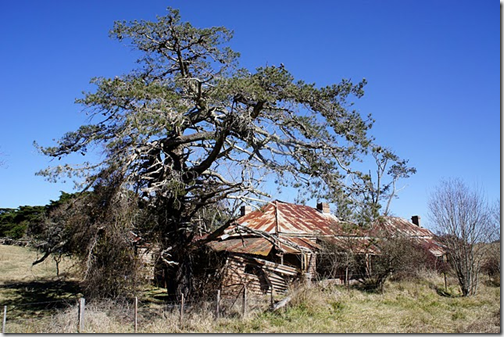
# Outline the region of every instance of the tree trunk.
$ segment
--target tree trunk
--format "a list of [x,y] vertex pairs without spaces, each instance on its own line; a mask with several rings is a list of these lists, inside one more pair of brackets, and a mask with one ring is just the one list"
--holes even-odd
[[179,263],[175,281],[177,285],[177,294],[184,294],[185,297],[188,298],[192,295],[193,291],[193,282],[192,264],[189,256],[186,255],[181,259]]

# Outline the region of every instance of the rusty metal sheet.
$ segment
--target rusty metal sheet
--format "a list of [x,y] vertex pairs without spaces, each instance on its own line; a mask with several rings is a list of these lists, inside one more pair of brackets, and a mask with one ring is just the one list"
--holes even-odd
[[[339,220],[331,214],[325,214],[312,207],[288,203],[276,200],[265,205],[259,210],[253,211],[238,219],[237,223],[252,229],[270,234],[291,242],[293,245],[278,243],[279,247],[284,253],[301,254],[299,247],[306,248],[312,251],[320,249],[320,246],[316,244],[314,238],[319,237],[332,238],[341,245],[351,239],[356,251],[378,254],[380,249],[371,243],[370,239],[382,237],[386,235],[402,235],[423,243],[434,255],[439,256],[445,253],[444,247],[434,240],[434,235],[430,230],[418,226],[405,219],[397,217],[383,217],[374,222],[370,229],[364,229],[352,224]],[[268,255],[274,245],[266,239],[257,237],[244,245],[234,232],[237,226],[230,226],[225,232],[221,239],[228,238],[227,240],[215,245],[217,249],[259,255]]]
[[430,253],[437,257],[440,257],[446,254],[446,247],[434,239],[427,239],[424,238],[420,239],[416,239],[415,241],[419,244],[426,248]]
[[287,203],[276,200],[267,204],[260,210],[251,212],[237,220],[237,222],[253,229],[259,230],[274,234],[286,233],[295,234],[326,235],[334,235],[338,230],[338,219],[330,214],[324,214],[312,207]]
[[270,252],[273,247],[273,244],[267,240],[263,238],[235,238],[222,241],[217,241],[209,242],[208,246],[217,251],[227,251],[237,253],[243,253],[255,255],[267,256]]
[[335,231],[338,227],[338,223],[337,218],[329,214],[324,214],[318,210],[312,207],[301,205],[296,205],[277,201],[276,204],[278,215],[278,220],[279,224],[278,229],[278,233],[309,233],[313,235],[334,235]]
[[[315,208],[303,205],[297,205],[276,200],[269,203],[259,210],[251,212],[237,220],[238,223],[253,229],[263,231],[272,234],[294,234],[303,234],[313,236],[319,235],[324,236],[335,236],[349,234],[343,227],[346,223],[341,221],[331,214],[324,214]],[[378,219],[368,231],[361,230],[358,236],[379,236],[384,232],[392,234],[402,234],[409,237],[420,237],[431,238],[435,235],[429,230],[418,226],[402,218],[389,216]]]
[[401,234],[408,237],[431,238],[435,235],[431,231],[425,228],[420,227],[412,223],[405,219],[397,217],[392,217],[390,216],[381,218],[375,221],[370,232],[370,236],[379,236],[381,232],[385,232],[391,234]]
[[284,254],[301,254],[301,251],[298,249],[294,248],[294,247],[279,243],[278,244],[279,248],[281,249]]
[[246,226],[253,229],[263,231],[269,233],[276,233],[276,212],[275,207],[271,204],[273,203],[269,203],[263,207],[259,210],[253,211],[238,219],[237,222],[242,225],[246,223]]
[[276,263],[267,260],[256,258],[248,258],[250,259],[261,265],[267,270],[273,271],[278,273],[287,275],[292,276],[294,276],[298,274],[299,269],[294,267]]
[[307,248],[313,251],[321,248],[314,240],[306,239],[308,238],[295,237],[291,237],[285,238],[287,237],[281,237],[284,239],[294,243],[299,246]]

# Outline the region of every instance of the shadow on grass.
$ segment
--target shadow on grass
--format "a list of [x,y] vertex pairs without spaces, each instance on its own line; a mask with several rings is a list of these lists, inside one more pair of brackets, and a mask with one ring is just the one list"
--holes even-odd
[[491,278],[488,279],[483,282],[487,287],[494,287],[499,288],[501,286],[500,279],[500,275],[499,277],[495,277]]
[[71,305],[75,305],[77,298],[81,296],[81,290],[77,281],[58,280],[38,280],[40,281],[18,282],[11,282],[0,285],[0,292],[7,294],[8,299],[2,302],[2,306],[7,304],[10,318],[40,317],[53,313],[59,309],[65,308]]
[[462,295],[458,293],[453,291],[453,289],[448,288],[447,290],[442,287],[435,286],[434,288],[439,296],[451,298],[457,298],[462,297]]

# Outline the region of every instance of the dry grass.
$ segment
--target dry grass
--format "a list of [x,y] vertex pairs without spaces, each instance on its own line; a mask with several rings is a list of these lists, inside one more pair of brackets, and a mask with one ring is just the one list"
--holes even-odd
[[35,326],[40,320],[52,314],[56,314],[70,302],[78,295],[78,284],[76,280],[71,278],[73,263],[70,259],[63,259],[60,263],[60,276],[56,276],[56,264],[52,258],[32,267],[32,262],[37,259],[38,255],[36,250],[24,247],[0,245],[0,264],[1,268],[0,279],[0,304],[8,306],[8,323],[13,327],[29,322],[28,326]]
[[[340,286],[324,290],[316,287],[299,289],[290,305],[280,312],[274,313],[257,310],[250,312],[244,320],[238,312],[215,321],[212,303],[203,303],[196,309],[184,314],[184,323],[180,325],[178,310],[165,310],[161,307],[154,308],[146,303],[141,303],[138,324],[140,333],[183,333],[187,332],[210,333],[408,333],[500,333],[500,289],[483,286],[479,295],[469,298],[440,296],[429,281],[417,282],[388,283],[384,294],[372,294],[353,289],[348,291]],[[133,313],[131,304],[119,304],[106,301],[96,304],[89,304],[86,309],[86,327],[84,332],[96,332],[133,333]],[[22,332],[67,333],[76,332],[76,324],[77,310],[74,306],[54,315],[37,320],[27,320],[16,325],[9,325],[9,332]]]
[[[245,319],[241,318],[240,301],[219,320],[215,320],[213,303],[200,303],[187,310],[182,326],[177,308],[168,310],[163,303],[163,291],[156,289],[144,293],[140,301],[138,323],[138,333],[182,333],[186,332],[207,333],[380,333],[500,333],[500,288],[485,282],[481,283],[478,295],[465,298],[460,296],[454,279],[449,279],[449,288],[445,292],[443,278],[433,274],[424,274],[420,280],[388,282],[383,294],[365,292],[336,286],[292,289],[293,299],[287,307],[275,313],[265,311],[267,300],[262,306],[255,303]],[[109,301],[97,303],[87,303],[84,332],[134,333],[132,302],[120,303]],[[72,305],[39,315],[28,315],[8,320],[7,332],[18,333],[71,333],[77,331],[77,307]],[[15,278],[21,282],[32,282],[38,277],[52,277],[51,266],[41,266],[41,271],[26,271],[26,265],[18,261],[14,264],[8,263]],[[9,260],[6,250],[0,250],[1,264]],[[25,272],[21,272],[15,267],[18,263]],[[1,282],[6,282],[7,277],[3,274]],[[17,250],[26,248],[12,247]]]
[[[32,264],[40,255],[35,249],[23,247],[6,245],[0,245],[0,264],[2,269],[2,273],[0,273],[0,284],[16,282],[26,282],[49,278],[54,279],[56,276],[56,264],[53,259],[49,258],[43,262],[34,266]],[[64,257],[60,265],[61,275],[67,275],[72,272],[73,262],[69,259]]]
[[470,298],[441,296],[436,287],[443,285],[441,277],[433,280],[387,283],[384,294],[367,293],[354,289],[348,291],[340,286],[324,290],[317,288],[300,290],[293,301],[292,305],[281,313],[267,313],[261,314],[251,321],[242,323],[231,331],[226,327],[220,331],[224,332],[313,333],[423,333],[500,332],[500,288],[482,286],[479,295]]

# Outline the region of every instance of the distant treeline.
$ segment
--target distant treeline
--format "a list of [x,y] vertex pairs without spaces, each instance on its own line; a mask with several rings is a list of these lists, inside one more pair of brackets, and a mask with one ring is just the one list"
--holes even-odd
[[20,206],[17,208],[0,208],[0,237],[6,237],[14,239],[17,239],[34,234],[43,222],[46,221],[49,212],[75,196],[76,194],[67,193],[62,191],[58,200],[56,201],[51,200],[48,205],[40,206]]

